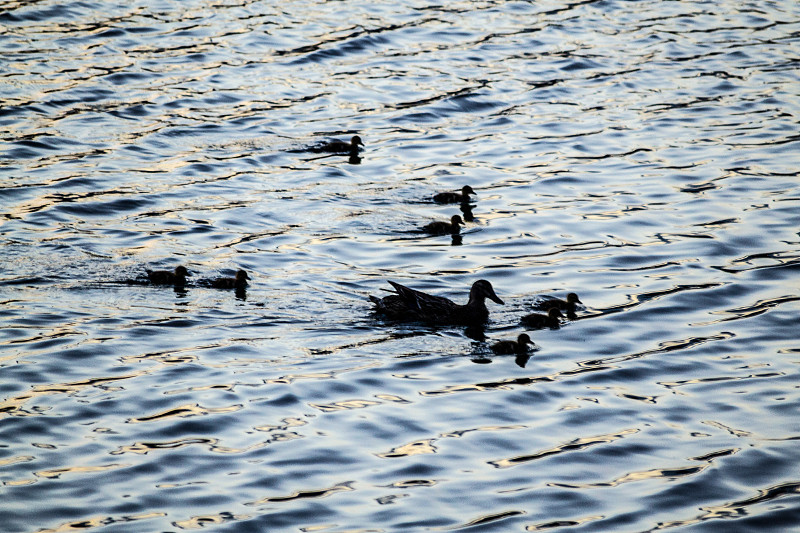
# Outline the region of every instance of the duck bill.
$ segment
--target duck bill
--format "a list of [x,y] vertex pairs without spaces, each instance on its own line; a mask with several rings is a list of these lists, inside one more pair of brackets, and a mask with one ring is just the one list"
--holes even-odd
[[494,292],[493,289],[491,293],[487,295],[487,297],[496,303],[502,305],[504,305],[504,301],[499,298]]

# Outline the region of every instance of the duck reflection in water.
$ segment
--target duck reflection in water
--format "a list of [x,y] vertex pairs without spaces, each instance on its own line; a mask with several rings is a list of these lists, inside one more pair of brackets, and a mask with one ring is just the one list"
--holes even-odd
[[489,312],[485,302],[487,298],[501,305],[505,303],[496,295],[490,282],[485,280],[478,280],[471,286],[468,302],[463,305],[457,304],[446,298],[427,294],[391,281],[389,282],[397,293],[381,298],[369,296],[375,307],[375,311],[390,318],[409,321],[420,321],[438,324],[478,325],[488,321]]
[[474,215],[472,211],[473,206],[468,203],[460,203],[460,209],[463,215],[463,220],[467,222],[474,222]]

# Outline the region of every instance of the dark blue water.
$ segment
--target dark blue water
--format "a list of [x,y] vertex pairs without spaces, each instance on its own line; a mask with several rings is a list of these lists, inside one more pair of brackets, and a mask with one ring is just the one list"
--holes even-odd
[[[0,241],[0,530],[11,533],[46,531],[392,531],[705,532],[800,531],[800,276],[800,8],[796,2],[351,2],[41,2],[7,2],[0,10]],[[372,313],[368,295],[385,296],[391,280],[463,303],[476,279],[488,279],[505,305],[489,302],[490,321],[481,329],[389,321]],[[560,329],[527,330],[538,347],[529,359],[494,355],[489,345],[527,331],[518,321],[546,295],[563,297],[573,290],[585,304]],[[467,185],[478,192],[460,239],[414,233],[418,226],[466,212],[430,202],[433,193]],[[171,269],[185,264],[194,275],[183,290],[142,284],[145,269]],[[304,148],[358,133],[366,144],[359,161]],[[206,288],[199,281],[240,270],[252,278],[246,293]]]

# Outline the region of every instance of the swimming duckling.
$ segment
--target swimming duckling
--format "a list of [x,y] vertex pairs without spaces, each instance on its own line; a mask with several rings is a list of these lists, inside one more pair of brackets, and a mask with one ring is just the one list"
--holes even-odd
[[450,222],[438,221],[432,222],[422,227],[420,231],[434,235],[443,235],[448,234],[457,235],[460,231],[460,225],[465,224],[459,215],[453,215]]
[[491,346],[491,350],[496,354],[501,355],[520,355],[528,352],[528,345],[536,346],[527,334],[524,333],[519,335],[517,340],[503,340],[496,343]]
[[158,270],[159,271],[146,270],[149,281],[153,284],[158,285],[171,285],[182,286],[186,284],[186,277],[191,275],[183,265],[175,267],[174,271]]
[[541,314],[535,313],[523,316],[520,321],[525,325],[529,327],[538,329],[546,327],[557,329],[560,325],[559,318],[564,318],[564,316],[556,306],[549,309],[548,314]]
[[335,140],[314,148],[313,151],[317,152],[340,153],[348,153],[352,156],[357,157],[359,146],[365,146],[359,135],[354,135],[351,139],[349,143],[341,140]]
[[575,292],[571,293],[567,294],[566,300],[553,297],[547,297],[541,301],[535,304],[534,308],[545,310],[554,307],[556,307],[563,311],[570,311],[574,312],[577,303],[578,305],[583,303]]
[[370,300],[375,304],[375,311],[394,319],[417,321],[424,321],[432,323],[473,325],[483,323],[488,319],[489,313],[485,303],[487,298],[501,305],[505,303],[495,293],[491,284],[485,280],[478,280],[471,286],[468,303],[461,305],[457,304],[446,298],[427,294],[390,281],[397,294],[392,295],[381,298],[370,296]]
[[469,194],[476,194],[470,185],[464,185],[461,190],[461,193],[453,192],[442,192],[438,193],[433,196],[433,201],[439,203],[468,203],[470,200]]
[[246,271],[242,270],[238,270],[235,277],[224,277],[215,279],[211,281],[210,285],[212,288],[223,289],[238,289],[236,290],[244,289],[248,284],[249,277]]

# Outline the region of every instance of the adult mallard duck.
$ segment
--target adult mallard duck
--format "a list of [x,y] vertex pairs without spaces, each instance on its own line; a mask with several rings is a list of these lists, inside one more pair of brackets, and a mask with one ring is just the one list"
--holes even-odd
[[536,346],[527,334],[524,333],[519,335],[516,341],[512,340],[503,340],[496,343],[491,346],[491,350],[496,354],[501,355],[521,355],[528,352],[528,345]]
[[459,215],[453,215],[450,222],[440,221],[432,222],[420,228],[422,232],[434,235],[443,235],[448,234],[457,235],[460,231],[460,226],[465,224]]
[[146,270],[150,283],[157,285],[169,285],[182,286],[186,284],[186,277],[190,275],[187,269],[182,265],[177,267],[172,271],[160,270],[154,271],[150,270]]
[[461,190],[461,193],[453,192],[442,192],[438,193],[433,196],[433,201],[439,203],[468,203],[470,200],[469,194],[476,194],[470,185],[464,185]]
[[485,303],[487,298],[501,305],[505,303],[495,293],[491,284],[485,280],[478,280],[472,285],[467,304],[459,305],[444,297],[434,296],[415,290],[391,281],[388,282],[394,287],[396,294],[380,298],[373,296],[368,297],[375,305],[375,310],[393,319],[419,321],[443,324],[460,324],[467,325],[484,323],[488,318],[489,313]]
[[529,327],[538,329],[546,327],[557,329],[560,325],[559,319],[565,317],[557,307],[551,307],[547,314],[541,314],[535,313],[523,316],[521,319],[521,323]]
[[359,150],[359,146],[365,146],[359,135],[354,135],[351,139],[349,143],[341,140],[335,140],[315,147],[311,150],[315,152],[340,153],[348,153],[352,156],[357,156]]
[[210,281],[209,286],[213,288],[222,289],[244,289],[248,284],[249,277],[246,271],[242,270],[238,270],[235,277],[224,277],[215,279]]

